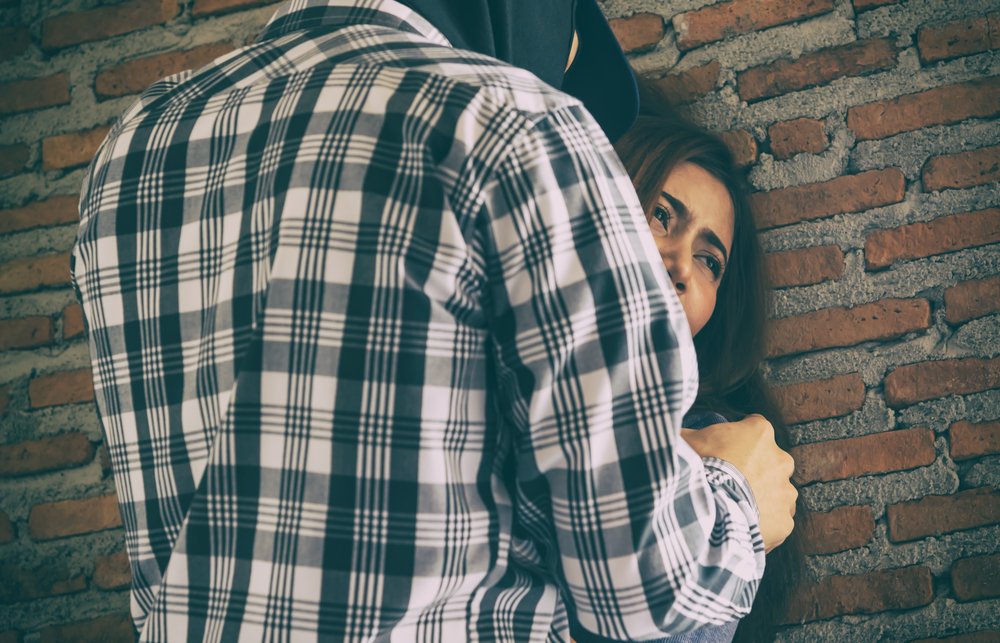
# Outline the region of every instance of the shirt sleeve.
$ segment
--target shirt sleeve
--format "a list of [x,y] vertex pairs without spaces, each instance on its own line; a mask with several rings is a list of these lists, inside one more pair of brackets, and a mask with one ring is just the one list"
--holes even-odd
[[503,412],[515,427],[517,519],[551,552],[552,569],[580,631],[614,639],[642,639],[689,631],[702,625],[735,620],[749,611],[765,561],[756,508],[743,476],[721,461],[705,463],[680,437],[681,419],[698,391],[695,355],[680,303],[669,285],[630,181],[593,119],[580,106],[570,105],[548,113],[517,137],[485,186],[485,267],[489,282],[497,379]]

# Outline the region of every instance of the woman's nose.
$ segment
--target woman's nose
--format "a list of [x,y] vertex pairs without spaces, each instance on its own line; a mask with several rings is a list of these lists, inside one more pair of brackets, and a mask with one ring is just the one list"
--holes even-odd
[[691,262],[681,257],[674,256],[667,260],[667,270],[675,289],[679,293],[683,293],[686,289],[690,278],[691,268]]

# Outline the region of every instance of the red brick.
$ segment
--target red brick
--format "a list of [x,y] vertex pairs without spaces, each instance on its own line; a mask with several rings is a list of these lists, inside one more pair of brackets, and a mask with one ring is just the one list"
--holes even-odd
[[192,12],[194,16],[201,16],[211,14],[216,14],[270,3],[275,0],[195,0]]
[[1000,180],[1000,145],[985,148],[935,157],[928,160],[922,171],[923,191],[933,191],[951,188],[965,188]]
[[0,603],[11,603],[68,594],[83,591],[86,587],[86,578],[80,574],[73,574],[61,566],[53,565],[45,565],[32,569],[27,569],[11,564],[0,566],[0,577],[3,581],[0,585]]
[[931,327],[930,304],[924,299],[888,299],[851,308],[828,308],[801,315],[771,320],[766,339],[766,355],[772,357],[836,347],[851,346],[865,341],[893,339],[911,332]]
[[773,394],[781,413],[784,423],[793,424],[820,419],[843,416],[861,408],[865,398],[865,384],[857,372],[838,376],[827,379],[774,387]]
[[112,471],[110,457],[106,445],[102,443],[98,450],[98,457],[102,471],[102,477],[106,477],[113,472]]
[[94,447],[83,434],[78,432],[72,432],[52,437],[9,445],[0,445],[0,476],[15,476],[31,474],[82,465],[92,460],[94,453]]
[[1000,310],[1000,276],[986,279],[968,281],[962,282],[945,290],[944,295],[947,321],[952,324],[956,324],[992,313]]
[[753,136],[748,132],[744,130],[732,130],[718,134],[727,146],[733,156],[734,161],[739,167],[747,166],[756,161],[757,155],[757,143]]
[[908,609],[929,604],[933,599],[933,577],[929,568],[916,566],[899,569],[884,570],[851,576],[831,576],[816,583],[798,587],[792,594],[792,599],[785,620],[786,624],[818,620],[846,614],[872,614],[895,609]]
[[66,624],[51,626],[39,630],[38,643],[62,643],[66,641],[72,641],[76,643],[132,643],[137,639],[128,613],[108,615],[89,620]]
[[37,505],[32,508],[29,517],[29,532],[33,540],[41,541],[94,532],[120,527],[122,523],[118,508],[117,497],[112,494],[103,496],[61,501]]
[[122,551],[111,555],[98,557],[96,561],[93,581],[96,586],[106,590],[118,589],[129,586],[131,579],[131,572],[126,552]]
[[845,506],[823,513],[808,513],[798,527],[803,544],[804,554],[828,554],[860,547],[870,542],[874,534],[874,518],[871,508],[867,506]]
[[51,170],[68,168],[89,163],[110,129],[107,125],[81,132],[44,138],[42,146],[43,170]]
[[961,421],[952,424],[949,431],[951,444],[950,451],[951,457],[955,460],[961,460],[993,454],[1000,453],[1000,421],[974,424],[967,421]]
[[6,513],[0,511],[0,544],[6,544],[12,542],[15,538],[15,533],[13,525]]
[[42,201],[36,201],[24,207],[0,211],[0,234],[46,226],[70,223],[78,221],[78,196],[55,196]]
[[[10,176],[22,171],[25,167],[28,161],[30,153],[30,149],[24,144],[12,144],[0,146],[0,178]],[[0,219],[0,225],[2,225],[2,219]]]
[[978,600],[1000,596],[1000,555],[989,555],[956,560],[951,567],[951,577],[952,585],[956,598],[961,601]]
[[925,26],[918,31],[917,43],[920,57],[925,64],[986,51],[1000,47],[1000,13],[994,13],[987,16],[979,16],[936,25]]
[[980,631],[972,633],[961,634],[944,638],[928,638],[911,641],[910,643],[997,643],[1000,639],[1000,631]]
[[838,78],[864,75],[873,72],[888,69],[895,65],[897,51],[890,38],[877,38],[805,54],[794,60],[784,59],[745,70],[737,75],[738,93],[742,99],[749,102],[781,95],[815,86],[826,84]]
[[775,288],[816,284],[841,278],[844,270],[844,255],[838,246],[830,245],[771,253],[765,254],[765,269],[770,285]]
[[905,177],[898,168],[869,171],[854,175],[842,176],[828,181],[756,193],[750,196],[753,212],[759,229],[766,229],[808,220],[823,218],[842,213],[857,212],[902,201],[905,195]]
[[9,320],[0,320],[0,350],[31,348],[51,343],[53,336],[52,322],[50,318],[42,316],[34,316],[25,318]]
[[16,27],[12,28],[0,29],[0,61],[5,61],[16,57],[27,51],[31,43],[31,36],[29,30],[23,27]]
[[732,0],[678,15],[673,20],[674,28],[678,35],[677,46],[683,51],[725,38],[796,21],[830,12],[833,8],[833,0]]
[[721,66],[718,61],[713,60],[705,64],[691,68],[683,72],[668,75],[655,81],[655,85],[671,104],[682,104],[691,102],[715,89],[718,83],[721,70]]
[[927,429],[908,429],[815,443],[793,447],[790,451],[797,465],[793,480],[800,485],[819,481],[831,481],[872,474],[911,469],[932,464],[936,456],[933,431]]
[[901,0],[853,0],[853,4],[858,11],[861,11],[891,4],[897,4]]
[[891,229],[874,231],[867,236],[865,242],[865,266],[870,269],[884,268],[901,261],[931,256],[1000,241],[1000,207],[946,216],[927,222],[911,224]]
[[975,81],[950,85],[892,99],[849,108],[847,124],[858,140],[879,139],[933,125],[956,123],[971,118],[989,118],[1000,114],[1000,76]]
[[83,334],[85,330],[81,306],[78,304],[72,304],[64,308],[62,315],[63,317],[63,339],[66,340],[75,338]]
[[609,23],[623,50],[627,53],[653,47],[660,42],[664,34],[663,17],[650,13],[640,13],[626,18],[611,19]]
[[70,102],[68,74],[60,73],[48,77],[26,80],[22,80],[0,83],[0,114],[10,114],[66,104]]
[[802,153],[816,154],[826,149],[829,144],[829,139],[825,131],[825,123],[821,120],[810,118],[800,118],[792,120],[776,123],[770,126],[768,130],[773,155],[781,161]]
[[101,72],[96,76],[95,87],[98,97],[107,98],[139,93],[160,79],[186,70],[203,66],[216,58],[233,50],[229,43],[216,43],[198,47],[185,51],[176,51],[132,60]]
[[0,266],[0,295],[33,290],[48,286],[64,286],[70,284],[69,253],[63,253],[16,259]]
[[42,24],[42,47],[49,49],[61,48],[87,42],[105,39],[167,22],[178,13],[178,0],[131,0],[114,5],[101,7],[87,11],[59,15],[45,19]]
[[887,508],[888,531],[889,539],[894,542],[904,542],[992,524],[1000,522],[1000,492],[989,488],[976,488],[950,495],[931,495],[914,501],[892,505]]
[[1000,387],[1000,358],[988,359],[967,358],[931,361],[902,366],[889,373],[884,380],[885,398],[890,407],[900,407],[949,395],[963,395]]
[[37,377],[31,380],[29,387],[30,406],[34,409],[51,406],[91,401],[94,395],[91,369],[88,367],[71,371],[65,371]]

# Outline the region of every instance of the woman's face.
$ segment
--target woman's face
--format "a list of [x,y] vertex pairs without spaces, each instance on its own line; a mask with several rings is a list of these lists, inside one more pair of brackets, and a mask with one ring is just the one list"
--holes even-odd
[[659,200],[649,221],[651,232],[687,317],[692,335],[696,335],[708,322],[715,308],[717,292],[728,263],[734,235],[734,206],[725,185],[701,167],[689,162],[682,162],[674,168],[662,185]]

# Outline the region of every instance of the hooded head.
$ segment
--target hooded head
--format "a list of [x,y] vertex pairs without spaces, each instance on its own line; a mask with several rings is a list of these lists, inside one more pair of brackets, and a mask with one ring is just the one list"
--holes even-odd
[[[488,55],[531,72],[548,84],[578,98],[590,111],[612,142],[622,135],[633,123],[638,112],[638,92],[634,75],[596,0],[398,0],[428,20],[456,47]],[[575,33],[580,45],[571,66],[566,70]]]

